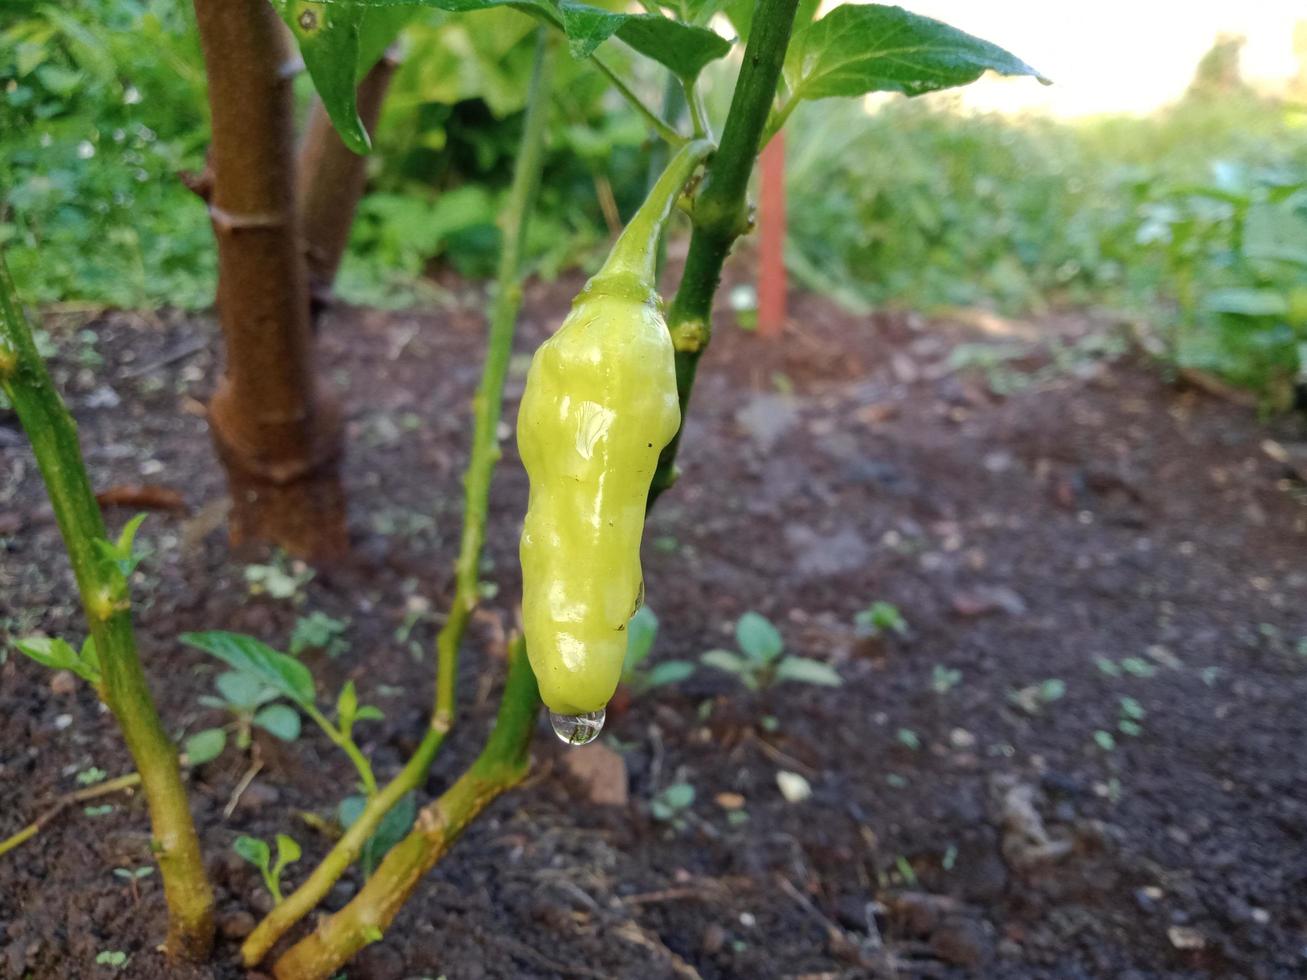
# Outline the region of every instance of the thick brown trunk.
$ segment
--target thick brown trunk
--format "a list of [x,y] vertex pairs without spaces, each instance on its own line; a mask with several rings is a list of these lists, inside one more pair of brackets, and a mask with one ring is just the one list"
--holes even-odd
[[[333,284],[347,244],[357,205],[363,193],[367,176],[367,160],[347,148],[332,125],[320,99],[314,99],[299,154],[298,171],[301,223],[314,321],[331,302]],[[397,55],[389,50],[365,76],[359,85],[357,100],[359,116],[369,133],[374,133],[386,92],[399,63]]]
[[206,65],[212,119],[209,206],[219,254],[218,310],[226,348],[226,370],[209,406],[209,420],[221,460],[226,468],[232,500],[230,534],[233,544],[264,540],[311,559],[335,558],[347,550],[344,499],[337,472],[341,441],[340,412],[316,390],[305,261],[301,248],[295,200],[291,54],[287,35],[268,0],[194,0]]

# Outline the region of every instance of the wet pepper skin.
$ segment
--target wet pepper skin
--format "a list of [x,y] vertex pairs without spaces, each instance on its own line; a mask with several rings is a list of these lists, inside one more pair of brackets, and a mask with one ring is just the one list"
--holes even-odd
[[642,598],[640,550],[648,491],[661,450],[676,434],[680,421],[672,344],[655,291],[639,272],[612,261],[585,286],[560,330],[540,347],[531,364],[518,419],[518,446],[530,480],[530,499],[520,546],[523,581],[523,620],[528,652],[544,703],[555,712],[577,714],[602,709],[616,691],[627,646],[626,625]]

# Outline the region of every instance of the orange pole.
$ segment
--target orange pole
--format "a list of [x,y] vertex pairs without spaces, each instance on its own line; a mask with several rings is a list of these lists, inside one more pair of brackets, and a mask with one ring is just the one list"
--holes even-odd
[[758,288],[758,334],[765,338],[777,338],[782,331],[786,317],[787,281],[784,260],[784,244],[786,233],[786,205],[785,190],[784,133],[778,133],[766,146],[760,156],[759,253]]

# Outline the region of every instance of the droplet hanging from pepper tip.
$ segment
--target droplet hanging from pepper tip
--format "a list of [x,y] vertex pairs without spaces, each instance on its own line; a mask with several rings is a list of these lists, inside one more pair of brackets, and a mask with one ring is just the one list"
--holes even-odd
[[550,711],[550,720],[552,728],[561,741],[570,745],[584,745],[595,740],[601,733],[606,717],[604,708],[594,712],[571,715]]

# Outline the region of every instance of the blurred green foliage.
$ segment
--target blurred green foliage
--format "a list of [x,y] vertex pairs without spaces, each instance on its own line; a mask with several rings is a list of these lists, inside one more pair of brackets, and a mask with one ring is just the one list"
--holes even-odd
[[792,122],[787,179],[791,213],[788,261],[801,281],[854,307],[891,304],[930,310],[959,305],[986,305],[1010,314],[1036,312],[1051,305],[1106,304],[1130,312],[1154,334],[1161,353],[1178,365],[1212,371],[1284,405],[1300,366],[1299,345],[1307,339],[1303,292],[1307,279],[1307,116],[1274,102],[1238,95],[1218,100],[1190,98],[1154,116],[1071,122],[962,113],[949,97],[889,103],[869,116],[858,103],[828,103],[801,111]]
[[135,0],[7,0],[0,28],[0,177],[0,239],[7,247],[12,271],[24,295],[37,302],[88,300],[129,307],[161,304],[198,307],[211,301],[215,260],[204,208],[177,180],[176,171],[201,165],[206,140],[204,78],[188,3]]
[[[978,304],[1018,315],[1067,304],[1107,304],[1146,324],[1164,358],[1257,389],[1273,405],[1285,405],[1302,365],[1307,313],[1307,115],[1236,89],[1213,95],[1199,92],[1156,116],[1067,122],[966,113],[948,95],[888,100],[870,115],[860,102],[823,101],[800,109],[789,130],[790,264],[800,281],[855,308],[889,304],[927,309]],[[0,32],[0,235],[25,294],[36,301],[195,308],[211,303],[216,257],[203,207],[175,176],[201,167],[208,137],[203,72],[189,2],[175,0],[8,0]],[[404,60],[390,90],[339,291],[349,301],[398,306],[422,300],[424,276],[443,263],[472,278],[492,273],[500,239],[496,220],[511,177],[531,60],[534,23],[510,8],[462,16],[426,10],[403,33]],[[650,160],[644,127],[589,65],[562,58],[540,202],[528,249],[535,269],[549,276],[601,253],[614,218],[629,214],[644,194]],[[658,102],[660,79],[647,65],[627,63],[645,96]],[[719,119],[728,83],[708,93]],[[730,82],[730,66],[713,65],[707,78]]]

